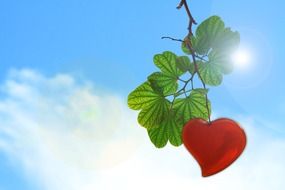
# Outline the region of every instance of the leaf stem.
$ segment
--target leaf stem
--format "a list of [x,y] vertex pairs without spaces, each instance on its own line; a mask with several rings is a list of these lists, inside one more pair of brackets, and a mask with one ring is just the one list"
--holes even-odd
[[186,90],[183,90],[183,92],[185,96],[185,98],[187,98],[187,94]]
[[200,55],[195,54],[195,57],[203,61],[207,62],[207,61],[204,57],[198,56]]
[[[175,93],[171,94],[170,94],[164,97],[174,96],[175,98],[183,94],[184,93],[185,95],[188,91],[189,92],[193,90],[193,80],[195,73],[191,76],[191,78],[187,80],[186,81],[179,78],[178,80],[182,81],[183,83],[184,81],[184,86]],[[189,83],[190,81],[192,86],[191,90],[186,90]],[[174,102],[175,99],[174,98],[172,102]]]
[[191,81],[191,89],[194,90],[193,78]]
[[180,81],[185,83],[188,82],[182,79],[178,78],[179,82]]

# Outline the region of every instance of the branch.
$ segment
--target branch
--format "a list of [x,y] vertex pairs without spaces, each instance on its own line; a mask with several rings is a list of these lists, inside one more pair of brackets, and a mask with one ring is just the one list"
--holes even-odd
[[189,24],[188,29],[190,37],[191,36],[193,35],[192,31],[192,27],[194,23],[196,25],[197,23],[193,17],[191,13],[188,5],[186,0],[181,0],[181,1],[177,7],[177,9],[181,9],[184,5],[186,11],[189,18]]
[[[193,61],[195,69],[195,71],[200,79],[202,83],[204,89],[206,89],[206,85],[202,78],[198,69],[198,67],[196,59],[197,55],[196,55],[191,43],[190,39],[193,35],[192,28],[193,24],[197,24],[191,13],[188,5],[186,0],[181,0],[177,8],[179,9],[183,7],[181,6],[184,6],[186,11],[189,18],[189,24],[188,29],[189,33],[188,34],[188,38],[184,41],[191,54]],[[209,123],[211,122],[210,118],[210,114],[208,98],[207,94],[205,95],[206,101],[206,105],[208,116]],[[190,80],[189,81],[190,83]]]

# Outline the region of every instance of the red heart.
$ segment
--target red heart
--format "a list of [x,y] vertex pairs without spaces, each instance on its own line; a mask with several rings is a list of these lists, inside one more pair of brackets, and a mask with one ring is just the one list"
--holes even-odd
[[224,118],[215,120],[210,123],[206,121],[201,119],[194,119],[189,121],[184,127],[182,136],[183,140],[185,146],[188,150],[198,162],[201,168],[203,177],[213,175],[223,170],[232,164],[242,153],[246,145],[246,135],[244,131],[235,121]]

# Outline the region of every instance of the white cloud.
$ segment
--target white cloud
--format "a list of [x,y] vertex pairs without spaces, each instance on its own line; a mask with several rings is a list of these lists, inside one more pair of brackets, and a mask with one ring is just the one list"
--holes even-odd
[[237,190],[268,189],[281,190],[284,186],[283,177],[285,173],[285,164],[282,159],[285,154],[285,140],[271,137],[260,131],[256,126],[256,122],[249,118],[237,118],[246,129],[249,141],[246,150],[241,158],[225,171],[210,178],[202,178],[197,164],[183,147],[177,148],[167,147],[159,150],[154,148],[150,143],[144,130],[137,125],[136,118],[136,113],[128,109],[124,100],[116,96],[95,90],[90,83],[80,83],[69,75],[60,74],[52,77],[46,77],[32,70],[13,70],[1,86],[3,96],[0,100],[0,149],[8,155],[26,173],[29,178],[40,185],[40,189],[57,190],[61,189],[80,190],[106,190],[119,189],[130,190],[161,189],[166,190],[170,189],[221,190],[226,189]]
[[95,94],[93,88],[87,84],[77,84],[71,76],[62,74],[48,78],[38,73],[31,70],[12,70],[6,81],[1,87],[2,92],[4,95],[0,102],[0,148],[13,158],[33,177],[39,178],[40,182],[48,189],[81,189],[79,186],[86,181],[84,172],[88,173],[112,167],[127,159],[135,150],[139,146],[140,133],[136,134],[140,129],[137,125],[134,112],[129,111],[124,102],[121,98],[99,92],[100,96]]

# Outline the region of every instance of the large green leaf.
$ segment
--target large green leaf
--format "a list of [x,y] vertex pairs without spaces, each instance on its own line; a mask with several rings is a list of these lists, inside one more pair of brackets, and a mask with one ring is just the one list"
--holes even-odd
[[[214,86],[220,85],[223,79],[223,74],[229,74],[233,69],[233,65],[230,57],[232,53],[239,45],[240,37],[238,32],[233,32],[230,28],[226,28],[224,23],[219,16],[212,16],[201,23],[197,28],[195,35],[189,39],[189,35],[184,41],[190,40],[193,48],[196,53],[202,56],[208,55],[208,61],[204,61],[207,63],[199,63],[198,67],[201,78],[205,83],[209,85]],[[190,53],[185,43],[182,43],[182,50],[186,53]]]
[[201,23],[197,28],[195,35],[191,38],[191,42],[194,50],[195,50],[195,52],[201,55],[207,55],[211,49],[216,50],[222,51],[226,51],[228,52],[233,50],[239,45],[240,37],[238,32],[234,32],[229,28],[225,28],[225,25],[221,18],[217,16],[212,16]]
[[176,116],[176,115],[173,110],[169,112],[168,116],[159,128],[149,129],[148,132],[150,139],[154,145],[158,148],[160,148],[164,147],[167,143],[169,141],[172,145],[176,146],[180,146],[182,143],[182,134],[183,124],[180,119],[179,121]]
[[154,62],[157,67],[160,68],[161,71],[166,74],[171,75],[178,77],[183,74],[183,71],[182,71],[178,68],[176,63],[177,57],[174,53],[167,51],[160,54],[158,54],[154,56]]
[[217,65],[206,63],[202,63],[200,64],[199,64],[198,68],[202,81],[206,84],[212,86],[217,86],[221,84],[223,79],[223,76],[221,72],[220,67],[215,66]]
[[148,79],[150,82],[152,88],[156,91],[160,93],[161,93],[166,96],[172,94],[176,92],[178,88],[177,77],[160,72],[156,72],[152,74],[148,77]]
[[[176,99],[174,103],[174,107],[179,115],[180,119],[182,119],[183,123],[184,124],[185,124],[190,120],[194,118],[200,118],[207,119],[208,117],[208,113],[206,105],[206,99],[205,94],[203,94],[199,91],[192,91],[188,97],[186,98],[182,98]],[[208,100],[209,111],[211,110],[210,101]]]
[[203,55],[207,54],[214,42],[216,42],[217,37],[220,36],[221,32],[222,34],[224,29],[224,24],[220,17],[216,16],[212,16],[201,23],[197,28],[195,37],[192,38],[192,43],[193,47],[198,54]]
[[151,86],[149,82],[145,82],[136,89],[129,95],[128,99],[128,103],[129,107],[133,109],[138,110],[142,109],[139,114],[138,117],[138,122],[144,127],[148,129],[153,128],[159,127],[162,122],[167,115],[170,108],[170,104],[169,100],[166,99],[163,94],[154,91]]
[[163,94],[158,93],[153,90],[150,84],[150,82],[145,82],[138,87],[132,92],[129,94],[128,99],[128,105],[131,109],[138,110],[148,107],[153,104],[157,102],[156,101],[162,98],[163,98]]

